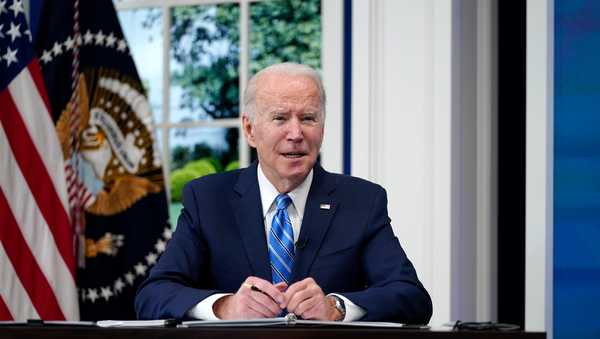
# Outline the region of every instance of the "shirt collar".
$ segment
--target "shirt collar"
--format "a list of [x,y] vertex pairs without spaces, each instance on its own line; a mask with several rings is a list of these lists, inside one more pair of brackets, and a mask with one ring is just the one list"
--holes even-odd
[[[272,183],[267,178],[262,170],[260,163],[259,162],[257,173],[262,206],[263,216],[264,219],[275,199],[279,193]],[[291,199],[293,204],[301,218],[304,214],[305,207],[309,191],[313,177],[313,168],[302,183],[293,190],[288,193]]]

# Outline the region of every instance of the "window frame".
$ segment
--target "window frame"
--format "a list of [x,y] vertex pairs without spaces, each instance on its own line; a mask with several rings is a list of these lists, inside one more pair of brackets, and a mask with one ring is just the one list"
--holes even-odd
[[[162,145],[163,171],[167,194],[170,202],[171,151],[170,146],[170,131],[175,128],[220,127],[229,128],[235,128],[239,129],[238,147],[240,168],[250,165],[250,148],[246,142],[242,131],[240,117],[209,120],[197,120],[177,123],[170,121],[171,109],[170,105],[171,89],[170,44],[171,8],[180,6],[199,5],[214,5],[234,3],[239,5],[240,16],[239,21],[240,46],[239,65],[239,94],[240,116],[242,111],[243,95],[249,76],[249,56],[250,4],[270,0],[114,0],[116,11],[150,8],[156,8],[161,10],[163,47],[162,54],[162,105],[161,120],[155,123],[156,129],[160,132],[161,140],[156,140]],[[342,106],[341,102],[342,80],[342,44],[343,30],[340,18],[343,4],[341,0],[321,0],[321,24],[322,30],[321,55],[321,67],[323,71],[323,79],[325,86],[328,90],[327,119],[328,137],[325,138],[321,152],[321,158],[326,167],[335,172],[340,172],[342,167],[341,147],[342,143]]]
[[207,120],[198,120],[183,122],[170,122],[171,111],[170,102],[171,97],[170,34],[171,18],[170,13],[172,8],[181,6],[198,5],[214,5],[232,3],[238,3],[240,10],[239,30],[240,36],[239,92],[240,112],[242,112],[242,98],[248,76],[248,68],[249,62],[248,58],[249,10],[249,3],[264,0],[139,0],[120,0],[115,2],[116,11],[150,8],[156,8],[161,10],[162,30],[162,92],[162,105],[161,120],[154,123],[161,136],[160,143],[162,147],[163,173],[169,201],[170,197],[171,156],[170,141],[170,130],[178,128],[220,127],[229,128],[236,128],[240,131],[238,140],[240,168],[248,166],[250,157],[250,149],[244,139],[239,118],[230,118]]

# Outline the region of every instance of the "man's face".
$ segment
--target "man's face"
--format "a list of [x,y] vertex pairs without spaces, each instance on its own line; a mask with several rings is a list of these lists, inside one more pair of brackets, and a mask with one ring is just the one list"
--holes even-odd
[[253,124],[244,115],[243,120],[244,133],[250,145],[256,148],[260,164],[266,176],[280,192],[288,192],[298,186],[310,172],[315,163],[322,143],[324,132],[320,103],[320,95],[317,85],[309,76],[268,73],[258,78],[256,93],[256,112]]

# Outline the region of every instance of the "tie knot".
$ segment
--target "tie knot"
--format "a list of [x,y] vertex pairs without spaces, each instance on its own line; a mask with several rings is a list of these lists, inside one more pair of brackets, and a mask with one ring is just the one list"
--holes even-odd
[[277,210],[287,209],[288,206],[291,202],[291,198],[286,194],[279,194],[275,199]]

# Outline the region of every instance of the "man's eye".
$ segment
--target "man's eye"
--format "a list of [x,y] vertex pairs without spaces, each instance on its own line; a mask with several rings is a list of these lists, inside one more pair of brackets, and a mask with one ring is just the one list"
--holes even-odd
[[317,118],[315,117],[317,116],[306,116],[301,120],[309,122],[315,122]]
[[278,121],[283,121],[285,118],[282,116],[275,116],[274,115],[273,120]]

